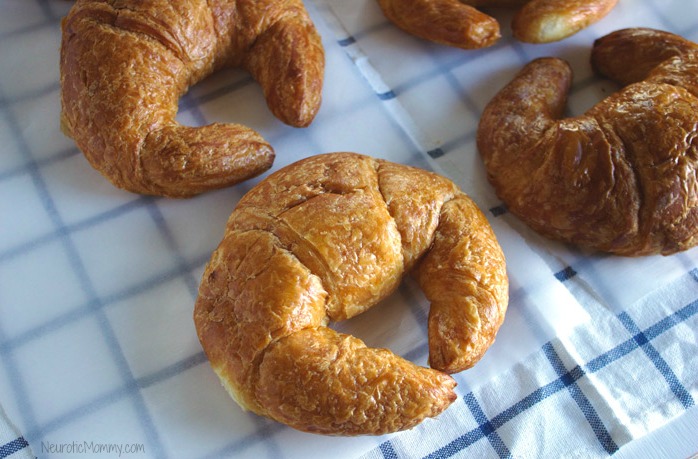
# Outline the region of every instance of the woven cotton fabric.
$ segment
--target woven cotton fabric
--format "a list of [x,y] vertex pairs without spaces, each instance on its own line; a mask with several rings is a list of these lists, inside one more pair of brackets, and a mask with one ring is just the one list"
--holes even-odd
[[[335,151],[352,151],[439,172],[455,181],[484,210],[505,252],[511,285],[509,311],[495,343],[475,368],[456,375],[458,399],[447,411],[409,431],[380,437],[336,438],[305,434],[243,411],[231,400],[210,368],[196,337],[192,316],[199,280],[235,204],[260,178],[185,201],[138,196],[116,189],[97,173],[59,129],[60,106],[58,64],[60,21],[72,3],[46,0],[4,0],[0,17],[0,221],[0,401],[7,415],[0,417],[0,457],[57,457],[96,456],[198,458],[285,458],[608,457],[694,411],[698,392],[698,249],[667,257],[622,258],[588,253],[541,238],[508,213],[489,185],[475,143],[478,118],[488,101],[526,62],[544,55],[567,59],[576,73],[567,112],[578,115],[618,87],[593,75],[588,60],[593,40],[611,31],[632,26],[656,27],[698,42],[698,3],[681,0],[621,0],[608,17],[559,44],[529,45],[514,41],[507,26],[513,13],[505,9],[492,11],[502,24],[503,40],[488,50],[462,51],[428,43],[406,34],[387,21],[374,0],[307,0],[306,5],[323,39],[327,60],[322,109],[311,126],[302,130],[284,126],[269,113],[258,85],[243,71],[225,70],[192,88],[180,101],[179,121],[191,125],[236,121],[254,128],[274,146],[277,156],[272,171],[306,156]],[[416,285],[408,278],[391,297],[369,312],[334,327],[357,336],[371,346],[386,347],[421,365],[427,364],[427,303]]]

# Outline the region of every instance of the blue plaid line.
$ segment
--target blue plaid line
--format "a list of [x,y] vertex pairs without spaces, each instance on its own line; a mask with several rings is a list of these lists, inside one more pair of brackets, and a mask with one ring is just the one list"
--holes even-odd
[[275,435],[286,428],[283,424],[249,413],[253,421],[257,424],[254,432],[223,447],[213,452],[202,457],[201,459],[219,459],[223,457],[237,457],[244,451],[249,448],[256,446],[262,443],[269,452],[268,457],[281,457],[282,455],[277,442],[272,441]]
[[[38,196],[46,213],[60,236],[60,240],[73,271],[76,275],[81,288],[90,300],[90,305],[96,313],[95,317],[102,334],[111,352],[111,356],[127,386],[133,384],[133,376],[111,325],[100,305],[100,300],[91,281],[77,249],[71,237],[66,231],[66,227],[56,207],[53,199],[41,174],[40,168],[35,160],[24,136],[16,118],[6,110],[2,110],[11,132],[17,133],[15,139],[20,152],[28,159],[28,172]],[[162,448],[157,431],[149,414],[142,396],[139,391],[135,391],[132,395],[133,403],[147,437],[156,452],[162,453]],[[24,416],[30,429],[37,430],[35,421],[26,418],[27,414],[22,410]],[[21,376],[17,373],[17,389],[24,390],[24,384],[21,380]],[[0,102],[5,100],[4,95],[0,93]],[[28,405],[28,399],[22,402]]]
[[207,120],[198,104],[194,102],[193,96],[186,92],[180,99],[180,110],[184,110],[189,111],[196,122],[197,123],[202,126],[207,124]]
[[[106,393],[46,423],[39,429],[33,430],[26,433],[27,438],[36,438],[41,435],[45,435],[81,418],[98,411],[118,402],[124,398],[130,396],[136,391],[153,386],[176,376],[208,361],[203,351],[191,356],[153,373],[136,379],[134,384],[128,384]],[[240,439],[205,457],[210,458],[215,458],[233,455],[261,443],[271,450],[277,450],[277,443],[269,441],[271,437],[286,428],[281,424],[250,414],[258,425],[254,432]]]
[[691,276],[694,281],[698,282],[698,268],[696,268],[689,271],[689,276]]
[[[688,320],[698,313],[698,299],[672,314],[659,321],[642,332],[649,343],[650,342],[675,326]],[[594,373],[640,347],[634,337],[632,337],[605,353],[593,359],[586,364],[587,372]]]
[[[68,234],[61,238],[72,268],[79,280],[82,289],[91,300],[90,305],[94,311],[96,320],[102,335],[111,351],[113,360],[125,382],[129,385],[133,383],[133,376],[114,331],[105,314],[99,297],[91,281],[77,249]],[[137,390],[132,393],[134,405],[146,435],[155,451],[162,453],[162,448],[157,431],[149,414],[142,396]],[[42,199],[48,208],[54,222],[58,228],[64,228],[62,221],[44,184],[37,171],[36,181],[40,182]]]
[[[490,419],[486,420],[475,428],[430,454],[425,458],[434,459],[449,457],[464,450],[484,437],[486,432],[499,429],[508,422],[549,397],[567,388],[576,386],[576,381],[584,377],[585,373],[594,373],[598,371],[640,347],[637,341],[633,337],[591,360],[586,364],[584,369],[577,366],[567,371],[561,368],[557,379],[539,388]],[[643,331],[645,339],[649,342],[675,326],[688,320],[698,314],[698,299]],[[618,449],[598,417],[589,400],[584,397],[577,402],[587,419],[604,449],[610,453]],[[548,342],[541,348],[545,353],[547,348],[552,348],[552,343]],[[463,397],[467,399],[476,397],[472,392]],[[698,271],[690,273],[698,279]],[[573,398],[579,399],[580,395],[572,394]]]
[[544,352],[556,373],[559,377],[582,412],[590,425],[600,443],[609,454],[615,453],[619,448],[604,425],[590,401],[580,388],[576,382],[584,376],[584,371],[578,365],[568,371],[557,352],[556,352],[552,343],[548,342],[543,347]]
[[[51,82],[42,87],[36,89],[30,92],[17,94],[7,95],[5,97],[4,103],[8,105],[13,105],[27,101],[38,99],[47,95],[51,95],[55,92],[58,92],[60,88],[60,84],[56,82]],[[1,35],[0,38],[1,41]]]
[[384,101],[391,100],[397,97],[395,92],[392,90],[382,93],[377,93],[377,95],[379,99]]
[[5,458],[29,446],[28,442],[26,441],[24,437],[19,437],[1,446],[0,447],[0,459]]
[[93,299],[82,305],[55,318],[48,322],[31,329],[13,338],[0,340],[0,349],[1,353],[9,352],[45,335],[62,328],[72,323],[109,306],[147,291],[172,280],[187,275],[191,275],[191,271],[204,265],[210,257],[208,253],[183,266],[176,266],[172,269],[163,272],[125,289],[104,297],[99,301]]
[[67,225],[59,229],[26,242],[0,253],[0,263],[25,254],[57,239],[64,236],[96,225],[118,217],[141,207],[145,198],[140,197],[126,203],[86,219],[73,224]]
[[34,438],[45,435],[88,415],[114,404],[131,395],[136,391],[148,388],[180,374],[207,361],[203,351],[191,356],[153,373],[139,378],[130,383],[105,393],[53,419],[48,421],[39,428],[26,432],[27,438]]
[[176,269],[182,273],[184,282],[193,299],[197,298],[199,281],[193,276],[188,268],[188,263],[177,246],[175,239],[158,206],[153,198],[146,199],[146,208],[151,218],[155,223],[168,248],[172,251],[176,259]]
[[573,268],[568,266],[564,269],[554,274],[554,275],[558,281],[563,282],[564,282],[576,276],[578,274],[577,273]]
[[[37,424],[34,410],[27,395],[26,385],[22,379],[15,360],[15,356],[11,353],[1,353],[0,357],[7,373],[10,385],[15,395],[19,410],[23,418],[25,425],[34,428]],[[21,132],[19,124],[6,105],[6,99],[3,93],[0,92],[0,115],[6,120],[11,132]],[[35,163],[31,162],[28,168],[32,182],[40,189],[41,181],[38,175],[38,171]],[[18,135],[16,140],[21,152],[27,157],[31,157],[27,143],[23,137]],[[0,340],[4,338],[0,329]]]
[[381,443],[379,447],[382,454],[385,459],[398,459],[398,457],[396,452],[391,442],[387,441],[388,442]]
[[496,431],[497,429],[486,416],[476,398],[473,396],[471,392],[464,397],[464,400],[479,426],[482,436],[487,438],[497,454],[501,458],[511,458],[511,453],[502,440]]
[[427,341],[423,343],[412,349],[406,352],[402,357],[410,361],[415,361],[419,360],[428,354],[429,349]]
[[[425,459],[436,459],[450,457],[464,450],[473,444],[485,437],[485,432],[492,429],[497,430],[510,421],[542,401],[568,387],[569,379],[574,376],[566,376],[557,379],[537,389],[525,397],[486,422],[487,428],[481,425],[457,438],[443,447],[426,456]],[[472,392],[463,397],[475,397]]]
[[[425,66],[425,72],[417,74],[408,81],[401,84],[396,88],[396,92],[400,93],[405,92],[421,83],[429,81],[442,76],[449,75],[452,71],[464,66],[469,66],[474,65],[478,58],[485,55],[476,53],[471,54],[455,54],[453,58],[437,62],[434,60],[435,66]],[[470,109],[475,109],[475,113],[479,116],[480,110],[476,108],[474,103]]]
[[694,399],[687,390],[680,382],[675,373],[653,345],[649,342],[648,338],[639,328],[627,313],[623,312],[617,316],[621,322],[628,331],[634,334],[633,338],[637,346],[641,348],[667,382],[671,390],[686,409],[692,407],[695,403]]
[[353,44],[356,43],[356,39],[352,36],[345,38],[337,41],[337,42],[341,47],[345,47]]
[[162,369],[152,374],[137,379],[136,382],[139,388],[143,389],[154,385],[171,378],[199,365],[207,362],[207,358],[203,351],[202,351]]
[[[386,29],[394,27],[393,24],[386,19],[386,20],[375,24],[365,28],[366,29],[354,31],[350,36],[343,39],[337,40],[338,44],[342,47],[347,47],[361,40],[365,37],[373,34],[378,33]],[[328,14],[335,14],[333,12]],[[347,30],[346,33],[350,33]]]
[[464,90],[463,86],[459,82],[457,78],[452,74],[453,67],[449,68],[442,67],[440,63],[433,59],[435,63],[440,70],[440,75],[445,78],[448,84],[458,96],[468,110],[476,119],[480,117],[481,113],[480,109],[468,92]]
[[[77,148],[70,148],[52,155],[49,157],[40,159],[35,161],[37,166],[41,168],[72,157],[81,154]],[[29,163],[22,164],[7,170],[0,172],[0,181],[12,178],[22,174],[26,174],[33,165],[30,161]]]
[[11,37],[35,32],[41,29],[52,25],[53,23],[49,21],[44,21],[24,27],[20,28],[20,29],[7,32],[0,32],[0,40],[5,40]]
[[427,153],[429,156],[435,159],[441,157],[445,155],[445,151],[441,148],[435,148],[437,149],[429,150]]
[[496,206],[489,209],[490,213],[495,217],[498,217],[507,213],[507,209],[505,205],[503,203],[502,205]]

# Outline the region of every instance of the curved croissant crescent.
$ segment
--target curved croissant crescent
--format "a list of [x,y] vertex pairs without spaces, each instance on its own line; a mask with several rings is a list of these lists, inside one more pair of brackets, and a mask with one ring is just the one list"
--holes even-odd
[[479,11],[475,7],[521,7],[512,23],[513,34],[518,40],[531,43],[546,43],[561,40],[578,32],[607,15],[619,0],[377,0],[387,18],[404,30],[418,37],[441,44],[467,49],[481,48],[491,46],[501,37],[499,23],[492,17]]
[[[230,394],[242,407],[304,431],[335,435],[380,434],[410,428],[428,417],[436,416],[453,402],[455,381],[444,372],[458,372],[475,364],[492,343],[504,317],[509,295],[504,257],[488,222],[472,201],[450,181],[426,171],[350,153],[337,153],[310,157],[277,171],[245,195],[231,215],[222,241],[213,254],[203,276],[193,316],[198,335],[211,364]],[[418,366],[384,349],[367,348],[359,339],[328,328],[329,321],[343,320],[365,311],[393,291],[406,271],[412,271],[431,303],[428,325],[431,369]]]
[[260,135],[245,126],[234,124],[213,124],[198,128],[182,126],[175,120],[179,98],[194,84],[220,68],[233,66],[247,69],[261,85],[269,108],[279,119],[293,126],[307,126],[313,119],[320,105],[325,56],[320,40],[301,0],[188,0],[143,2],[132,0],[78,0],[64,20],[60,62],[62,111],[61,124],[65,133],[73,138],[92,165],[117,186],[138,193],[182,197],[233,184],[261,173],[271,167],[274,157],[273,149]]
[[627,86],[596,105],[582,116],[561,119],[572,73],[565,61],[549,58],[532,61],[486,106],[478,131],[478,145],[493,186],[511,211],[534,229],[547,236],[584,247],[624,255],[669,254],[692,247],[698,242],[698,182],[695,175],[698,162],[698,45],[670,33],[648,29],[624,29],[598,39],[592,51],[592,64],[597,72]]

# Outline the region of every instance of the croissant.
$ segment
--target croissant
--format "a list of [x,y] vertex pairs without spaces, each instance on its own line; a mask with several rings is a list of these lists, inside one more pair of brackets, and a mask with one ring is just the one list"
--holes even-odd
[[512,23],[513,34],[518,40],[533,43],[546,43],[561,40],[578,32],[607,15],[619,0],[378,0],[379,5],[388,19],[402,29],[418,37],[441,44],[467,49],[481,48],[493,45],[501,36],[499,24],[496,19],[479,11],[474,7],[512,7],[521,6]]
[[510,211],[543,235],[589,249],[629,256],[675,253],[695,246],[698,235],[698,184],[696,177],[698,135],[695,130],[698,119],[698,45],[671,33],[650,29],[637,28],[618,31],[596,40],[592,52],[592,66],[598,73],[625,86],[579,117],[561,118],[572,77],[570,68],[563,60],[543,57],[530,63],[486,106],[478,128],[477,143],[491,183]]
[[183,127],[175,120],[179,98],[194,84],[218,69],[226,67],[241,67],[249,71],[262,87],[268,106],[275,116],[289,125],[301,127],[310,124],[319,109],[324,69],[324,53],[320,39],[301,0],[153,0],[146,2],[131,0],[78,0],[62,23],[60,66],[62,112],[61,127],[73,139],[92,165],[118,187],[137,193],[179,197],[187,197],[212,189],[227,186],[257,175],[270,168],[274,158],[274,150],[258,133],[242,125],[216,123],[201,127]]
[[[351,153],[336,153],[309,157],[273,173],[245,195],[230,216],[222,242],[213,253],[203,275],[194,312],[195,327],[206,355],[225,388],[240,406],[303,431],[334,435],[382,434],[410,428],[426,418],[438,415],[455,400],[455,382],[447,373],[458,372],[475,364],[490,346],[504,318],[508,299],[508,284],[504,257],[490,226],[475,204],[450,181],[427,171]],[[329,321],[345,320],[372,307],[397,287],[403,274],[411,270],[431,303],[428,323],[430,368],[418,366],[385,349],[368,348],[360,339],[329,329]]]

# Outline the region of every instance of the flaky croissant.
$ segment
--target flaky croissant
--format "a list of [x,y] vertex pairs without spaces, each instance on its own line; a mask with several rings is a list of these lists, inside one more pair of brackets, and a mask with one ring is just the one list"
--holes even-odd
[[493,45],[501,36],[499,24],[496,19],[479,11],[475,7],[514,7],[521,6],[512,23],[513,34],[518,40],[533,43],[546,43],[561,40],[576,33],[607,15],[619,0],[377,0],[387,18],[404,30],[418,37],[441,44],[467,49],[481,48]]
[[598,73],[627,86],[599,103],[581,116],[561,119],[572,77],[570,67],[562,60],[547,58],[532,61],[491,101],[484,111],[478,130],[477,142],[491,182],[508,209],[537,231],[547,236],[587,248],[623,255],[669,254],[693,247],[698,240],[698,182],[695,175],[698,162],[698,45],[670,33],[647,29],[624,29],[596,40],[592,53],[592,65]]
[[[455,400],[455,381],[444,372],[458,372],[475,364],[492,343],[504,317],[509,296],[504,256],[486,219],[471,200],[446,179],[426,171],[350,153],[337,153],[310,157],[279,170],[246,193],[230,216],[223,240],[212,255],[202,279],[194,314],[197,333],[211,364],[229,393],[242,407],[304,431],[336,435],[380,434],[406,429],[443,411]],[[368,348],[358,339],[329,328],[327,322],[346,319],[367,310],[395,289],[406,271],[412,271],[431,303],[428,326],[431,368],[420,367],[384,349]]]
[[293,126],[307,126],[319,110],[324,69],[324,53],[320,39],[300,0],[154,0],[146,2],[133,0],[78,0],[64,20],[60,62],[62,110],[61,123],[64,132],[73,138],[91,164],[117,186],[136,193],[182,197],[233,184],[268,170],[274,159],[273,149],[259,134],[242,125],[217,123],[202,127],[184,127],[175,120],[179,98],[190,86],[222,67],[241,67],[249,71],[262,87],[269,108],[279,119]]

